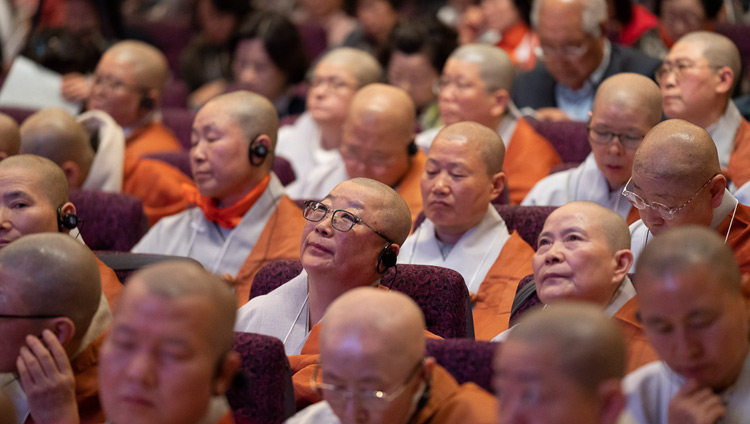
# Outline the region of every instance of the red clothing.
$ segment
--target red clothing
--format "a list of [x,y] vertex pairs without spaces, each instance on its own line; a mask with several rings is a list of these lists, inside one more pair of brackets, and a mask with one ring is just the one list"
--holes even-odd
[[658,18],[641,5],[637,4],[632,4],[632,19],[630,23],[621,30],[620,35],[619,43],[626,46],[631,46],[640,39],[643,34],[649,30],[658,26],[659,22]]
[[729,161],[728,168],[725,172],[730,180],[739,188],[750,180],[750,123],[741,117],[740,125],[735,135],[733,149]]
[[732,215],[731,211],[726,218],[721,222],[717,229],[720,236],[724,237],[727,233],[731,221],[732,223],[727,242],[732,249],[740,269],[742,273],[750,274],[750,207],[738,203],[736,213],[732,222]]
[[126,138],[126,143],[125,154],[132,156],[141,157],[152,153],[168,151],[182,151],[183,147],[171,131],[164,126],[159,122],[154,122],[134,131],[131,135]]
[[133,195],[143,202],[143,209],[152,227],[161,218],[181,212],[188,207],[188,202],[184,197],[182,185],[194,186],[194,182],[188,177],[175,167],[157,160],[141,159],[137,156],[126,154],[124,162],[122,193]]
[[504,158],[503,169],[507,177],[507,184],[509,192],[510,204],[519,205],[537,182],[548,175],[553,167],[561,163],[560,156],[549,142],[535,131],[524,119],[519,118]]
[[509,55],[514,66],[523,70],[530,70],[535,66],[536,62],[535,48],[539,45],[538,37],[533,32],[529,26],[522,22],[520,22],[503,32],[501,40],[495,45],[502,49]]

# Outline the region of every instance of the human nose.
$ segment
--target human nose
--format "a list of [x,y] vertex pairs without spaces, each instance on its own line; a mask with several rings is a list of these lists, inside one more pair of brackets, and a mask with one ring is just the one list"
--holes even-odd
[[700,342],[695,334],[689,329],[684,327],[677,330],[675,337],[676,339],[673,347],[675,350],[676,354],[681,355],[686,360],[691,360],[700,357],[703,350]]
[[8,208],[4,207],[0,207],[0,230],[7,231],[11,229],[12,225],[11,221],[9,217],[10,213]]
[[447,176],[440,172],[434,178],[431,191],[436,194],[440,194],[442,195],[450,193],[450,186],[447,180]]
[[332,211],[327,210],[325,215],[322,219],[315,223],[315,228],[314,228],[316,232],[322,235],[331,235],[333,232],[333,218]]
[[545,264],[552,264],[562,262],[563,258],[562,250],[559,245],[561,244],[554,240],[547,248],[545,252]]
[[130,357],[126,365],[125,376],[128,380],[139,383],[144,386],[153,386],[156,382],[156,367],[154,361],[148,352],[137,352]]

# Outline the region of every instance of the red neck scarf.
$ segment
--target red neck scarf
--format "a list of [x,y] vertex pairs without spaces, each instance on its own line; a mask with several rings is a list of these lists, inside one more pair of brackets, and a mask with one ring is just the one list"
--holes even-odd
[[223,208],[218,207],[214,199],[201,195],[196,187],[185,184],[182,185],[183,193],[188,202],[194,204],[201,209],[205,216],[209,221],[214,222],[224,228],[231,229],[235,228],[239,223],[246,212],[251,208],[267,187],[270,181],[270,174],[263,178],[255,187],[242,198],[230,206]]

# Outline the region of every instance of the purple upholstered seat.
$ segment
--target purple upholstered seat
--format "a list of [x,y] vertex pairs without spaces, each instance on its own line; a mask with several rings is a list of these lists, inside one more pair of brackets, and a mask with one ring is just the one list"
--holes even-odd
[[173,132],[179,141],[186,150],[189,150],[190,146],[190,141],[193,121],[195,117],[195,113],[189,109],[174,107],[165,107],[161,109],[162,115],[162,123]]
[[563,163],[582,163],[591,150],[588,140],[587,124],[584,122],[573,121],[561,122],[547,122],[539,121],[533,118],[526,117],[527,121],[531,124],[535,131],[546,138],[559,154]]
[[461,384],[468,382],[473,382],[488,391],[492,392],[492,362],[496,350],[500,344],[491,342],[466,339],[451,339],[441,340],[427,339],[426,344],[426,356],[434,357],[437,363],[443,367]]
[[282,184],[286,186],[295,180],[296,176],[290,162],[286,159],[280,156],[275,156],[272,170],[278,177]]
[[156,21],[141,20],[128,22],[128,27],[132,32],[142,34],[165,54],[170,69],[173,75],[179,77],[179,61],[181,52],[188,45],[191,35],[191,27],[189,21],[182,19],[164,19]]
[[86,244],[93,250],[129,251],[140,239],[145,233],[148,225],[147,220],[142,208],[142,201],[132,196],[123,194],[109,193],[87,190],[72,190],[70,194],[71,201],[76,207],[78,217],[80,222],[78,228]]
[[33,109],[21,108],[17,107],[5,106],[0,106],[0,113],[4,113],[14,119],[19,125],[22,124],[24,120],[33,114],[38,110]]
[[144,157],[164,162],[176,168],[189,177],[192,178],[192,173],[190,164],[189,151],[167,151],[163,152],[156,152],[148,154]]
[[[467,337],[473,338],[473,323],[470,313],[468,291],[461,275],[455,271],[440,267],[419,265],[398,265],[398,274],[390,268],[382,278],[382,285],[409,295],[421,308],[425,316],[427,330],[444,338]],[[300,262],[293,260],[286,260],[272,262],[263,267],[254,278],[249,299],[268,293],[298,275],[302,269]]]
[[158,263],[168,261],[188,262],[193,264],[200,265],[198,261],[188,257],[180,256],[153,254],[135,253],[116,251],[108,251],[98,250],[93,252],[101,261],[115,272],[120,282],[124,284],[129,277],[135,272],[144,267]]
[[295,411],[293,390],[290,367],[281,341],[276,338],[258,334],[235,332],[234,350],[240,354],[241,361],[240,374],[227,394],[228,400],[232,409],[236,424],[272,424],[281,423]]
[[182,80],[172,79],[165,86],[161,96],[161,105],[165,108],[187,108],[188,89]]
[[[509,231],[517,231],[522,238],[536,250],[538,236],[542,229],[547,216],[557,207],[551,206],[529,206],[507,205],[493,205],[504,220]],[[414,230],[424,221],[424,213],[420,212],[414,223]]]

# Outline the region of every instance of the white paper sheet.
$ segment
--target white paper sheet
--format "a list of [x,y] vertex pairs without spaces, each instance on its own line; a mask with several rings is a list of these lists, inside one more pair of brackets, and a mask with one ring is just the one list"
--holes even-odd
[[79,104],[66,101],[61,94],[62,75],[38,65],[29,59],[19,55],[14,61],[0,91],[0,106],[5,106],[32,109],[37,109],[45,107],[60,107],[75,116],[80,110]]

